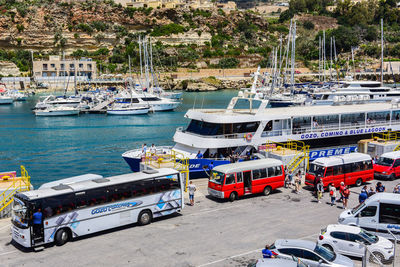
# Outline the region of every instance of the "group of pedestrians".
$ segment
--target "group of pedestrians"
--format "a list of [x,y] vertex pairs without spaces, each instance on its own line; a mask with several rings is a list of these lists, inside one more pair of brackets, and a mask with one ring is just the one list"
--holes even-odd
[[301,192],[302,178],[302,173],[300,169],[294,176],[291,170],[289,170],[288,172],[287,167],[285,167],[285,187],[288,188],[293,188],[295,192],[297,194]]
[[[339,187],[339,193],[340,197],[338,200],[338,193],[336,188],[333,183],[329,184],[327,188],[328,192],[329,192],[330,202],[329,202],[331,206],[336,205],[336,202],[342,202],[342,209],[346,209],[348,204],[348,200],[350,196],[350,192],[349,187],[344,184],[342,181]],[[317,176],[314,180],[314,190],[316,198],[318,203],[321,203],[321,199],[323,198],[323,194],[325,191],[325,187],[321,176],[317,174]]]

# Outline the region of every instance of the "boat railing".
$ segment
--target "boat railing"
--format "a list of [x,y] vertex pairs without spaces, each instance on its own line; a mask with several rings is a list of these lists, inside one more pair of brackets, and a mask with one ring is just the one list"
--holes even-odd
[[246,138],[246,134],[250,134],[254,136],[255,132],[237,133],[228,134],[214,135],[203,135],[191,132],[186,132],[188,131],[183,130],[183,127],[178,127],[176,131],[178,132],[192,134],[190,135],[198,136],[204,138],[223,139],[235,139]]

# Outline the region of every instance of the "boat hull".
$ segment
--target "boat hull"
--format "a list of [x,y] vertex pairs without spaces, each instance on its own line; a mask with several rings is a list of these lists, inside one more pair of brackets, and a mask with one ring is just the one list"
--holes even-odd
[[174,103],[166,103],[154,104],[150,103],[151,109],[151,110],[155,112],[166,111],[172,111],[179,106],[180,103],[178,102]]
[[11,98],[0,98],[0,105],[6,105],[11,104],[13,103],[13,99]]
[[148,108],[143,108],[145,109],[131,109],[123,110],[125,109],[115,110],[107,110],[107,114],[110,115],[143,115],[148,114],[149,110]]
[[75,116],[79,114],[79,110],[69,110],[67,111],[35,111],[35,115],[38,116],[45,117],[62,116]]

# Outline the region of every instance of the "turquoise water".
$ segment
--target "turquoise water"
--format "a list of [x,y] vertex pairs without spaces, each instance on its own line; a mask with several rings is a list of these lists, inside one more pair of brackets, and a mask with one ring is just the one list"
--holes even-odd
[[173,145],[172,138],[177,127],[186,126],[188,121],[184,117],[185,112],[196,103],[195,108],[222,108],[226,107],[230,99],[238,93],[233,90],[222,90],[224,91],[209,92],[184,93],[182,105],[175,112],[163,112],[140,116],[107,116],[103,114],[84,114],[77,117],[35,117],[31,110],[37,101],[37,97],[30,98],[27,102],[17,102],[12,105],[0,105],[0,172],[4,171],[19,170],[19,165],[24,165],[32,178],[32,183],[36,188],[43,183],[59,179],[87,173],[93,173],[105,176],[110,176],[130,172],[129,168],[121,156],[122,152],[140,147],[143,143],[159,145]]

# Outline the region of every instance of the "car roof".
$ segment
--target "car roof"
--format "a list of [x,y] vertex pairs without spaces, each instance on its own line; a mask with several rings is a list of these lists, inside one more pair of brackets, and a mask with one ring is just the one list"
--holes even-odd
[[276,159],[268,158],[266,159],[262,159],[247,161],[235,163],[220,165],[213,168],[214,171],[218,171],[223,173],[227,173],[244,171],[251,170],[259,168],[264,168],[276,166],[281,166],[283,165],[282,161]]
[[400,151],[392,151],[394,152],[390,152],[382,154],[380,157],[390,158],[391,159],[395,159],[400,158]]
[[329,232],[336,231],[340,231],[348,233],[359,234],[361,229],[359,227],[355,226],[346,225],[336,224],[332,224],[327,226],[327,231]]
[[292,247],[303,248],[305,249],[314,250],[316,246],[316,242],[304,240],[296,239],[279,239],[275,241],[275,246],[278,250],[279,248]]

